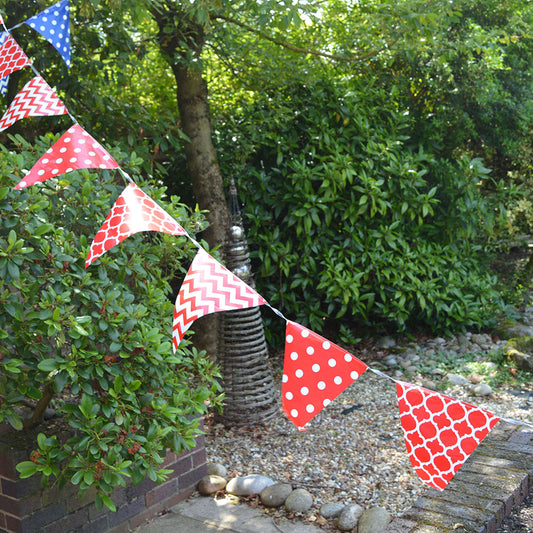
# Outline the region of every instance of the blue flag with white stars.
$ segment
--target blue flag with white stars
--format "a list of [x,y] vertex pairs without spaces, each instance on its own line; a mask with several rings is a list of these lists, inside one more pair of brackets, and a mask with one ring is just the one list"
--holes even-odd
[[25,23],[38,32],[56,48],[64,60],[68,67],[70,67],[70,29],[69,6],[69,0],[62,0],[57,3],[25,21]]

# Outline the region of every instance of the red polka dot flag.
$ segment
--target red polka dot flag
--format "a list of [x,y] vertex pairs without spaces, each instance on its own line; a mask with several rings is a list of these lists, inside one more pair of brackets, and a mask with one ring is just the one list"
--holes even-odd
[[75,124],[64,133],[56,142],[37,162],[30,171],[14,188],[19,189],[41,182],[61,174],[70,172],[77,169],[90,168],[110,169],[118,168],[118,165],[107,151],[79,125]]
[[95,260],[111,248],[121,242],[132,234],[144,231],[155,231],[167,233],[173,235],[188,235],[183,227],[179,224],[164,210],[135,184],[131,183],[124,190],[116,201],[104,223],[96,235],[91,246],[85,265],[85,269]]
[[422,481],[436,489],[443,490],[462,465],[499,420],[499,418],[489,412],[461,401],[449,397],[417,386],[402,382],[397,382],[397,393],[401,422],[408,454],[412,465]]
[[285,351],[282,384],[282,408],[289,419],[300,429],[367,370],[367,365],[330,341],[294,322],[287,321]]
[[11,35],[8,35],[3,43],[0,47],[0,80],[19,70],[27,66],[30,66],[30,61],[23,51]]

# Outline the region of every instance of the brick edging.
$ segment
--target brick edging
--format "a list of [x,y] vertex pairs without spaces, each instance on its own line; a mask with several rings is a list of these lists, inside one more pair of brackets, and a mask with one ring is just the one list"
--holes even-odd
[[495,533],[505,517],[509,515],[513,507],[522,503],[533,485],[533,430],[526,427],[500,421],[473,453],[450,482],[443,492],[429,487],[416,501],[413,506],[391,522],[384,533]]

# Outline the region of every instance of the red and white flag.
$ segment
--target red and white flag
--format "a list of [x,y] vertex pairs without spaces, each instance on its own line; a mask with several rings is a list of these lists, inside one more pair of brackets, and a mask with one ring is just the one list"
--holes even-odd
[[173,347],[175,352],[184,335],[194,321],[199,318],[210,313],[255,307],[266,303],[262,296],[227,269],[204,250],[200,248],[194,259],[183,282],[176,300],[173,325]]
[[422,481],[436,489],[443,490],[462,465],[499,420],[499,418],[491,413],[482,409],[430,390],[403,382],[397,382],[397,394],[401,423],[408,454],[412,465]]
[[47,116],[62,115],[67,113],[67,109],[63,103],[42,77],[36,76],[26,84],[20,92],[16,95],[8,109],[0,120],[0,132],[6,129],[17,121],[30,116]]
[[124,190],[116,201],[104,223],[94,238],[85,264],[85,268],[111,248],[133,234],[144,231],[154,231],[163,232],[173,235],[188,235],[183,227],[179,224],[164,210],[135,184],[131,183]]
[[118,165],[107,151],[77,123],[65,132],[48,151],[43,155],[26,175],[14,188],[19,189],[41,182],[61,174],[70,172],[77,169],[91,168],[110,169],[118,168]]
[[0,47],[0,80],[19,70],[31,64],[28,58],[18,44],[11,35],[8,35],[3,43]]
[[316,415],[368,369],[367,365],[337,345],[296,323],[288,321],[286,329],[286,337],[283,376],[282,381],[282,409],[289,418],[300,430]]

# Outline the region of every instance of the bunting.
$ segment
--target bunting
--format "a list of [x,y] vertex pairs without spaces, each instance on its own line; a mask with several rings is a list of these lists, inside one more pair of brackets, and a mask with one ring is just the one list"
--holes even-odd
[[70,67],[70,28],[69,5],[69,0],[61,0],[61,1],[25,21],[25,23],[38,32],[50,43],[56,48],[68,67]]
[[17,121],[30,116],[45,116],[62,115],[67,113],[66,107],[51,88],[41,76],[36,76],[26,84],[13,100],[10,106],[4,115],[0,120],[0,132],[6,129]]
[[443,490],[462,465],[500,419],[489,412],[458,400],[408,383],[397,382],[397,395],[403,432],[408,454],[412,465],[421,480],[436,489]]
[[316,415],[368,369],[367,365],[340,347],[315,333],[294,322],[287,321],[284,365],[282,381],[282,408],[289,419],[301,430]]
[[57,141],[37,162],[21,181],[14,188],[20,189],[48,179],[63,173],[67,173],[77,169],[90,168],[110,169],[118,168],[118,165],[106,150],[79,125],[75,124],[64,134]]
[[9,33],[0,47],[0,80],[19,70],[31,64],[28,58],[18,44]]
[[214,312],[250,308],[265,304],[266,302],[259,294],[213,258],[204,249],[199,249],[189,269],[178,294],[175,305],[173,328],[173,347],[175,352],[186,331],[195,320],[203,316]]
[[[7,93],[9,79],[9,75],[5,77],[0,79],[0,94],[4,97]],[[8,32],[4,31],[0,33],[0,46],[2,45],[9,34]],[[3,24],[3,20],[0,14],[0,24],[4,25]]]
[[187,235],[186,231],[164,210],[135,184],[131,183],[124,190],[116,201],[104,223],[96,235],[91,245],[88,257],[85,264],[85,269],[95,260],[108,250],[121,242],[132,234],[144,231],[154,231],[163,232],[173,235]]

